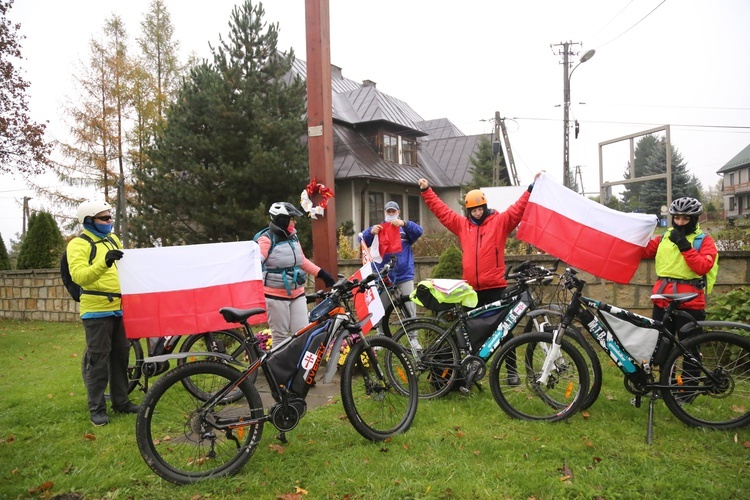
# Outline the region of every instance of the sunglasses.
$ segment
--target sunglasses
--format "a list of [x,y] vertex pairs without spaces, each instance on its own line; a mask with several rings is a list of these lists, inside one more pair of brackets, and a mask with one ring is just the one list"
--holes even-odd
[[112,220],[112,216],[108,215],[105,216],[97,217],[95,215],[94,219],[104,221],[108,221]]

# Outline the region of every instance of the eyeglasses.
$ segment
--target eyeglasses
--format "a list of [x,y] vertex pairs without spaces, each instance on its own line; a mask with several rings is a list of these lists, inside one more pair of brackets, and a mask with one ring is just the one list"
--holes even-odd
[[110,215],[104,215],[106,216],[101,216],[99,217],[95,216],[94,219],[104,221],[108,221],[112,220],[112,216]]

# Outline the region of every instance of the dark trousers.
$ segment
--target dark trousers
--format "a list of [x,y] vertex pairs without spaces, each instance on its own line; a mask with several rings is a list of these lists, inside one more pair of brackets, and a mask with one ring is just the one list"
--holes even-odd
[[[673,316],[665,325],[669,331],[676,335],[682,342],[696,333],[693,332],[686,333],[679,333],[680,328],[689,323],[689,319],[678,316]],[[695,385],[697,379],[700,375],[700,369],[693,363],[685,362],[683,365],[683,376],[686,384]],[[660,346],[654,358],[654,364],[660,365],[665,361],[668,354],[662,346],[664,344],[660,341]],[[693,318],[698,321],[702,321],[706,319],[705,310],[692,310],[684,309],[683,311],[688,313]],[[652,318],[659,321],[664,319],[665,309],[654,305],[652,313]],[[697,352],[691,352],[696,356],[701,355]]]
[[130,344],[125,334],[122,317],[111,317],[88,319],[83,320],[86,335],[87,357],[84,361],[86,369],[86,386],[88,397],[88,406],[91,414],[106,412],[105,393],[108,383],[110,388],[110,395],[112,407],[116,409],[125,408],[129,401],[128,390],[127,370]]

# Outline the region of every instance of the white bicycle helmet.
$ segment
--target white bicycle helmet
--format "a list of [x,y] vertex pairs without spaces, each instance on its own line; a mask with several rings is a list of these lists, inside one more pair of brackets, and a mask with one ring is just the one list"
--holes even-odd
[[109,210],[112,211],[112,206],[108,203],[104,201],[93,201],[89,200],[84,202],[80,204],[77,210],[77,216],[80,223],[84,223],[86,217],[92,217],[101,212]]
[[301,217],[303,214],[298,210],[291,203],[285,202],[276,202],[272,204],[269,210],[269,214],[274,218],[277,216],[282,215],[290,217]]
[[703,208],[701,202],[696,199],[689,197],[684,197],[673,201],[670,206],[669,210],[669,214],[674,215],[680,215],[697,216],[703,213]]

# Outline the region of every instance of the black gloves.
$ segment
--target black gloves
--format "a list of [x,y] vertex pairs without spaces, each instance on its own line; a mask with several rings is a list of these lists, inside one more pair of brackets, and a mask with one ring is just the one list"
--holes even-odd
[[672,242],[676,244],[680,252],[685,252],[691,248],[690,244],[681,230],[674,228],[670,233],[669,238]]
[[321,268],[318,273],[317,276],[318,278],[322,279],[326,287],[328,288],[332,287],[335,283],[335,281],[333,277],[328,272]]
[[123,251],[114,249],[113,250],[109,250],[105,256],[105,262],[107,267],[111,267],[115,260],[120,260],[123,256]]

